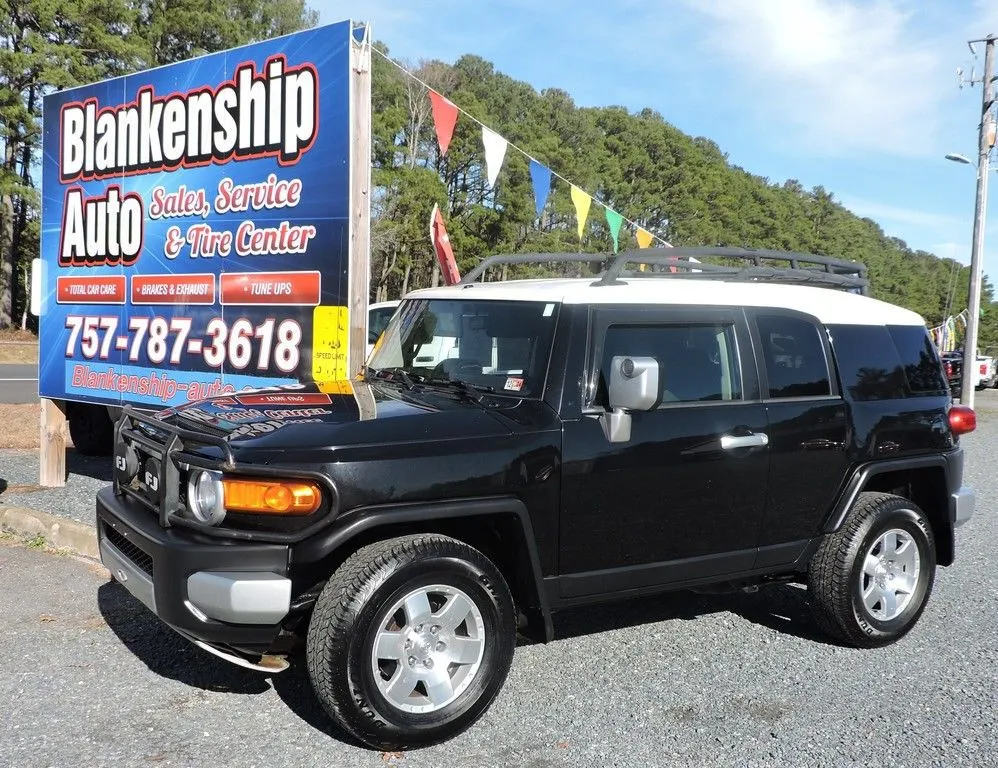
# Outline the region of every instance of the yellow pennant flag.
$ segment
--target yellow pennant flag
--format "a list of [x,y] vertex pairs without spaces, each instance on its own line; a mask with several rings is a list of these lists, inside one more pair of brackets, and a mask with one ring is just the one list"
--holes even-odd
[[586,193],[574,185],[571,185],[571,197],[576,209],[578,222],[578,233],[580,242],[582,238],[585,224],[591,204],[591,197]]
[[653,235],[645,229],[637,228],[636,237],[639,248],[646,248],[650,246],[653,240]]

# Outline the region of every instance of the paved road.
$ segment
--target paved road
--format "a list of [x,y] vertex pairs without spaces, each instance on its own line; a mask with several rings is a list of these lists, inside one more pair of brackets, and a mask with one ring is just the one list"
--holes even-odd
[[38,401],[37,370],[37,364],[0,364],[0,403],[7,404],[33,403]]
[[8,544],[0,547],[0,667],[0,766],[348,766],[642,766],[998,766],[998,629],[995,624],[998,571],[994,566],[998,456],[998,396],[979,399],[980,429],[966,438],[969,480],[980,493],[977,516],[958,532],[958,563],[940,572],[929,606],[915,630],[899,644],[873,652],[829,646],[814,630],[801,589],[781,587],[755,594],[712,597],[678,594],[565,614],[556,620],[557,642],[519,647],[507,685],[486,717],[467,733],[439,747],[392,756],[366,750],[344,740],[329,727],[304,674],[294,668],[272,678],[237,668],[200,651],[166,628],[93,565]]

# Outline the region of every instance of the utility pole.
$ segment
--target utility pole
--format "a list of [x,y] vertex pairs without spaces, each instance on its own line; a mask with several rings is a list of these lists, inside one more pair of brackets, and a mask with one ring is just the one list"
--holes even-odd
[[963,356],[960,403],[973,408],[975,390],[974,386],[979,323],[983,264],[983,252],[988,183],[990,150],[995,141],[995,127],[993,111],[993,84],[994,52],[996,37],[992,34],[982,41],[970,41],[986,43],[983,80],[982,113],[979,129],[979,145],[978,168],[971,262],[971,271],[968,304],[968,314]]

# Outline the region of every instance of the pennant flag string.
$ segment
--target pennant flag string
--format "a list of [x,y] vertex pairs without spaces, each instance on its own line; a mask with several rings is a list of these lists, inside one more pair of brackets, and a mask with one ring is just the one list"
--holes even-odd
[[575,185],[571,185],[571,198],[576,209],[578,224],[578,233],[580,241],[582,240],[585,224],[592,200],[592,197]]
[[485,153],[486,169],[489,187],[494,187],[507,150],[508,142],[503,137],[486,127],[482,125],[482,136]]
[[540,218],[548,197],[551,186],[551,170],[535,160],[531,158],[529,163],[530,173],[534,191],[536,211],[537,217]]
[[623,219],[622,215],[609,208],[604,208],[605,215],[610,231],[613,242],[614,253],[618,252],[619,248],[619,233]]
[[456,125],[459,109],[455,104],[433,90],[429,88],[429,96],[431,104],[435,128],[440,148],[441,154],[445,156]]
[[[550,190],[550,180],[552,176],[567,184],[573,190],[573,202],[576,202],[574,190],[577,189],[588,198],[590,204],[593,198],[575,186],[571,181],[544,165],[530,154],[515,144],[496,134],[478,119],[437,92],[424,81],[376,47],[372,47],[372,51],[400,70],[405,75],[421,85],[428,90],[433,108],[433,115],[442,154],[446,154],[458,115],[463,114],[483,129],[483,143],[485,140],[485,129],[502,140],[503,146],[497,165],[501,166],[506,146],[510,146],[531,161],[531,171],[539,216],[544,204],[538,196],[538,178],[533,171],[535,164],[547,172],[548,184],[547,189]],[[622,220],[634,227],[640,244],[643,231],[648,239],[648,246],[654,240],[670,248],[670,243],[645,229],[635,222],[619,214]],[[597,203],[610,212],[614,210],[597,198]],[[487,150],[486,162],[487,168],[487,175],[491,176],[489,159]],[[442,125],[437,123],[438,109],[441,115]],[[589,207],[588,202],[584,208],[587,216]],[[580,221],[580,238],[584,222]],[[575,205],[579,214],[579,203]],[[544,203],[548,195],[544,194]],[[498,174],[498,167],[494,173]]]

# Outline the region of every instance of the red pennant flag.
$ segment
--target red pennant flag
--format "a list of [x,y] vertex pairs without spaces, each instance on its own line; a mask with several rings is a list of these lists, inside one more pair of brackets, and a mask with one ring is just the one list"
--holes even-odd
[[457,106],[441,95],[431,89],[429,91],[435,128],[442,156],[445,155],[452,137],[458,116],[459,110]]
[[438,259],[445,285],[456,285],[460,280],[460,276],[441,213],[436,203],[431,213],[430,230],[431,241]]

